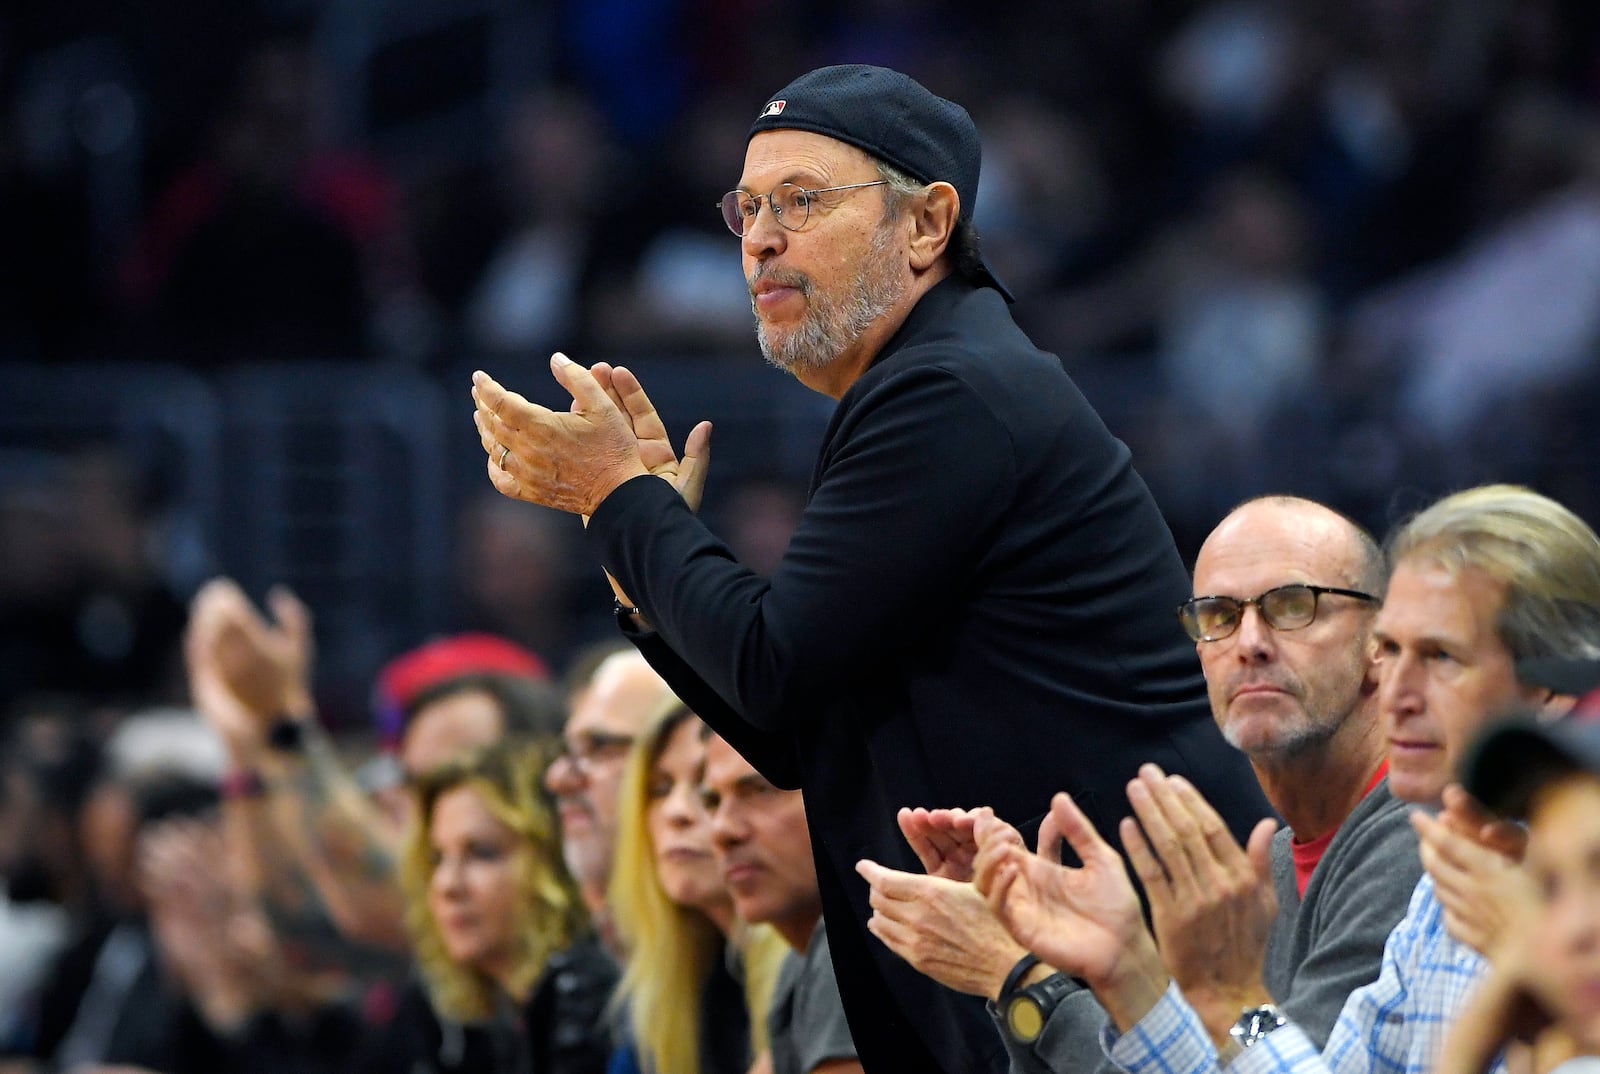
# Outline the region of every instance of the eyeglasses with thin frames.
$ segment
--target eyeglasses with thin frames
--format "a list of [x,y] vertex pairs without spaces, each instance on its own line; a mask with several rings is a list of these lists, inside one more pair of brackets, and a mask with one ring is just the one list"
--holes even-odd
[[1345,597],[1368,603],[1379,603],[1379,597],[1357,590],[1294,583],[1276,587],[1250,599],[1213,595],[1197,597],[1183,603],[1177,610],[1178,617],[1188,635],[1195,641],[1216,641],[1231,636],[1239,627],[1246,607],[1254,604],[1264,622],[1275,630],[1288,631],[1304,628],[1315,620],[1319,607],[1319,598],[1325,595]]
[[737,189],[724,194],[719,204],[725,224],[734,235],[743,238],[753,226],[759,212],[761,200],[765,198],[777,222],[788,231],[799,231],[807,221],[813,199],[820,194],[853,190],[886,184],[886,180],[881,180],[820,188],[805,188],[790,182],[782,183],[766,195],[753,194]]

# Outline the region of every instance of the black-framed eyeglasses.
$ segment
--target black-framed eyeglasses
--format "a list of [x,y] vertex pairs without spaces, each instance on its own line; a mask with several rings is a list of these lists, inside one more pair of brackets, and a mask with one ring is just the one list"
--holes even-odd
[[813,199],[819,194],[852,190],[886,184],[886,180],[881,180],[821,188],[804,188],[789,182],[782,183],[766,195],[754,195],[742,190],[732,190],[723,195],[719,204],[724,221],[731,232],[742,239],[752,227],[759,211],[762,198],[766,198],[775,218],[781,226],[792,231],[799,231],[807,221]]
[[1380,598],[1361,591],[1296,583],[1278,586],[1250,599],[1214,595],[1197,597],[1183,603],[1177,610],[1178,617],[1188,635],[1196,641],[1216,641],[1230,636],[1237,630],[1247,606],[1254,605],[1267,625],[1276,630],[1288,631],[1306,627],[1316,619],[1321,595],[1346,597],[1368,603],[1378,603]]

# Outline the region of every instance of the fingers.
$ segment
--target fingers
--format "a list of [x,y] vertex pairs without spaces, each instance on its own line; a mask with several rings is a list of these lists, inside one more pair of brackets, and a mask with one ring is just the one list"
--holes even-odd
[[[1095,862],[1108,862],[1117,857],[1116,853],[1103,839],[1090,821],[1066,792],[1058,792],[1052,799],[1050,812],[1041,825],[1039,855],[1054,862],[1059,860],[1059,839],[1063,837],[1085,865]],[[1059,833],[1047,855],[1046,840],[1047,824],[1052,835]]]
[[897,955],[908,962],[912,960],[916,939],[916,932],[912,927],[876,911],[867,921],[868,930]]
[[857,861],[856,870],[871,887],[869,903],[875,909],[885,908],[889,903],[915,901],[930,891],[932,878],[892,869],[867,859]]
[[1021,834],[1013,827],[998,817],[990,809],[984,808],[974,811],[974,842],[978,849],[974,864],[973,883],[982,894],[990,896],[1000,874],[1012,860],[1012,854],[1027,854]]
[[1149,851],[1157,858],[1177,896],[1213,890],[1222,874],[1245,866],[1241,853],[1213,810],[1195,793],[1185,802],[1184,790],[1193,791],[1187,782],[1167,777],[1156,764],[1141,765],[1139,776],[1128,785],[1128,796]]
[[1430,855],[1439,863],[1461,871],[1492,866],[1500,856],[1488,850],[1462,834],[1448,823],[1421,810],[1414,810],[1410,815],[1411,822],[1421,841],[1421,848],[1424,853]]
[[1278,829],[1277,821],[1271,818],[1264,818],[1254,827],[1247,843],[1246,854],[1255,871],[1258,881],[1264,885],[1270,886],[1272,882],[1271,847],[1272,840]]
[[[596,362],[589,370],[590,374],[599,385],[604,389],[614,405],[625,418],[629,417],[626,407],[620,395],[616,389],[613,378],[613,367],[604,362]],[[577,400],[574,400],[573,407],[576,414]]]
[[272,588],[268,594],[268,605],[281,629],[299,652],[306,652],[310,647],[312,635],[312,619],[310,611],[289,588],[280,585]]
[[[608,392],[590,373],[588,369],[576,363],[560,352],[556,352],[551,359],[551,368],[556,380],[572,395],[574,402],[572,413],[580,415],[598,415],[618,410]],[[616,385],[616,370],[613,370],[612,381]]]
[[697,512],[702,501],[704,488],[710,465],[710,449],[712,426],[709,421],[702,421],[692,429],[685,443],[683,456],[680,462],[677,484],[678,491],[692,511]]
[[1451,784],[1445,788],[1442,798],[1444,808],[1438,818],[1455,832],[1485,848],[1511,860],[1520,862],[1526,850],[1526,829],[1512,821],[1499,818],[1479,803],[1458,784]]
[[1130,816],[1119,821],[1119,836],[1137,877],[1147,893],[1153,898],[1161,897],[1170,887],[1170,879],[1160,859],[1151,848],[1137,822]]
[[[1227,866],[1240,866],[1240,849],[1222,818],[1191,783],[1182,774],[1174,774],[1166,778],[1166,784],[1174,793],[1177,801],[1187,812],[1191,821],[1201,834],[1213,860]],[[1274,821],[1267,835],[1268,840],[1277,827]],[[1256,831],[1252,831],[1252,838],[1256,837]]]
[[[514,460],[516,451],[539,447],[538,436],[540,420],[552,417],[553,411],[501,386],[485,373],[478,371],[473,376],[474,423],[478,430],[481,444],[493,463],[499,463],[503,448],[509,447],[513,453],[508,462]],[[590,400],[605,397],[603,389],[588,375],[583,380],[588,390],[584,397]],[[565,370],[582,369],[569,361]],[[568,376],[576,382],[577,377],[569,372]]]
[[972,835],[973,816],[964,810],[950,809],[928,810],[920,807],[915,809],[903,808],[897,813],[897,820],[904,836],[928,874],[964,882],[972,880],[972,861],[978,851]]
[[620,408],[630,419],[636,434],[640,439],[667,439],[668,435],[660,416],[635,375],[624,367],[616,367],[612,373],[612,383]]
[[927,809],[914,809],[902,807],[896,814],[897,823],[906,841],[918,858],[926,872],[931,873],[937,870],[943,863],[942,855],[936,850],[933,844]]

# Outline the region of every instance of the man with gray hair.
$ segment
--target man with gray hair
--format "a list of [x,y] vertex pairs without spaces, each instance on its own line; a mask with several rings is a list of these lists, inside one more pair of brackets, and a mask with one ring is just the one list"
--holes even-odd
[[1187,594],[1187,579],[1170,534],[1126,447],[1109,433],[1054,357],[1036,349],[1017,326],[971,225],[981,163],[977,130],[966,110],[894,70],[850,64],[807,72],[757,107],[738,184],[721,199],[723,219],[738,242],[763,354],[809,387],[838,401],[797,531],[770,579],[743,567],[695,516],[710,428],[691,431],[681,462],[639,382],[623,369],[584,368],[557,354],[551,368],[575,402],[567,413],[542,408],[475,373],[476,418],[491,480],[501,493],[586,516],[588,539],[614,580],[623,624],[674,691],[778,788],[803,788],[833,960],[862,1065],[871,1072],[1003,1070],[1005,1054],[979,1001],[940,989],[885,949],[867,931],[868,887],[853,871],[862,856],[896,867],[916,865],[894,821],[901,805],[990,805],[1025,827],[1049,790],[1065,782],[1098,812],[1144,760],[1188,772],[1240,832],[1268,811],[1253,778],[1210,721],[1194,656],[1171,628],[1170,612]]
[[[977,819],[977,883],[1017,941],[1057,968],[1086,980],[1112,1019],[1109,1056],[1131,1074],[1156,1072],[1266,1074],[1398,1070],[1414,1074],[1433,1070],[1444,1034],[1487,964],[1451,927],[1447,896],[1432,874],[1419,881],[1405,917],[1390,934],[1378,980],[1350,995],[1324,1048],[1319,1049],[1252,979],[1260,960],[1249,918],[1256,908],[1219,899],[1202,928],[1215,939],[1209,989],[1232,998],[1233,1011],[1194,1002],[1150,937],[1120,860],[1067,796],[1057,795],[1049,823],[1066,838],[1085,865],[1074,869],[1025,850],[1018,835],[990,816]],[[1488,722],[1513,705],[1536,709],[1551,719],[1570,708],[1573,698],[1518,682],[1517,660],[1584,657],[1600,652],[1600,538],[1569,510],[1525,488],[1497,484],[1448,496],[1403,525],[1390,543],[1391,577],[1374,632],[1380,681],[1378,698],[1388,747],[1390,788],[1397,798],[1439,808],[1469,742]],[[1128,792],[1140,824],[1124,821],[1120,833],[1151,900],[1156,925],[1186,890],[1214,887],[1241,855],[1193,787],[1148,767]]]

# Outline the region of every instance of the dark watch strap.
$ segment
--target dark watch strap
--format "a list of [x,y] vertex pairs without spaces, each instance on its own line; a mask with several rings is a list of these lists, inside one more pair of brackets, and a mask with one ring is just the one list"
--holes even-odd
[[1021,957],[1010,970],[1005,979],[996,1000],[1002,1003],[1016,991],[1018,985],[1025,975],[1035,966],[1039,964],[1040,958],[1029,951]]

